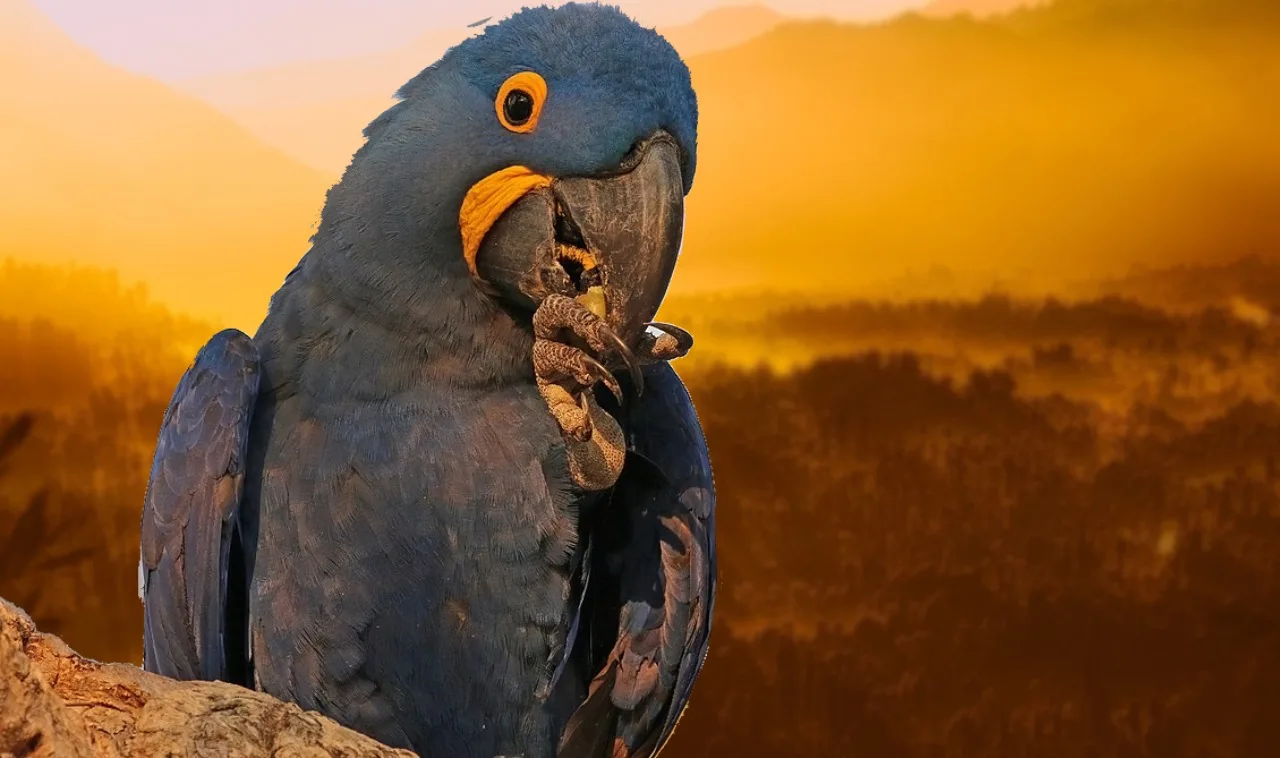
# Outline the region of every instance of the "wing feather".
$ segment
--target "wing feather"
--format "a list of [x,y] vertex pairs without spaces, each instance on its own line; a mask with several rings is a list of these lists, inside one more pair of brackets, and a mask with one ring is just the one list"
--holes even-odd
[[693,684],[706,656],[715,591],[714,486],[705,440],[692,402],[680,379],[667,364],[646,367],[645,394],[622,410],[629,448],[627,464],[609,503],[593,525],[592,537],[607,555],[597,570],[608,571],[614,581],[599,584],[615,597],[595,597],[594,614],[616,620],[611,646],[603,658],[590,661],[597,674],[590,686],[588,699],[570,720],[561,743],[560,758],[652,758],[665,746],[690,699]]
[[232,679],[247,666],[246,651],[228,652],[229,625],[244,617],[247,588],[229,583],[239,525],[250,425],[259,385],[258,354],[250,337],[236,330],[224,330],[207,342],[178,384],[162,422],[143,509],[141,531],[140,592],[144,605],[144,668],[177,679]]

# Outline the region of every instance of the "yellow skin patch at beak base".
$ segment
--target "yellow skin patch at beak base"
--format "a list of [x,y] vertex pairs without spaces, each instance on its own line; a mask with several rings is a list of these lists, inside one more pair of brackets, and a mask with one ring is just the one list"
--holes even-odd
[[479,279],[476,260],[481,245],[485,236],[505,211],[530,191],[551,186],[552,179],[523,166],[512,166],[491,174],[472,186],[464,199],[459,216],[464,258],[472,275]]
[[[552,179],[523,166],[512,166],[489,175],[473,186],[464,198],[459,217],[464,259],[472,276],[480,281],[477,265],[478,253],[485,237],[503,213],[529,192],[551,186]],[[607,307],[603,287],[593,286],[576,299],[599,318],[605,318]],[[562,245],[557,252],[561,256],[577,261],[587,272],[596,268],[597,261],[590,251]]]

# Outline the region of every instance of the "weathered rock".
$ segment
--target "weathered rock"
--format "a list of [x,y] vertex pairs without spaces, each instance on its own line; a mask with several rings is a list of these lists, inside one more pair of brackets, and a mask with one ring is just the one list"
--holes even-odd
[[411,752],[389,748],[315,713],[238,686],[215,682],[177,682],[125,664],[102,664],[79,656],[56,637],[40,633],[25,612],[0,598],[0,758],[89,758],[197,756],[201,758],[268,756],[275,758],[413,758]]

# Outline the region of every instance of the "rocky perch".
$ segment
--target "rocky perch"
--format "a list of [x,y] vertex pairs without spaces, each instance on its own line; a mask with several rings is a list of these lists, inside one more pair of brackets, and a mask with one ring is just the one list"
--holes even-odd
[[182,757],[267,756],[274,758],[413,758],[414,753],[385,746],[317,714],[237,686],[218,682],[181,682],[161,677],[127,664],[102,664],[79,656],[57,637],[38,632],[29,615],[0,598],[0,758]]

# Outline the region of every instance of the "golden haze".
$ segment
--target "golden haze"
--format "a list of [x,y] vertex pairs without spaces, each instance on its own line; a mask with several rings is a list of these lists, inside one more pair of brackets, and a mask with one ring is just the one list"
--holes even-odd
[[[432,31],[405,48],[378,54],[337,60],[309,61],[263,69],[199,77],[179,82],[179,88],[216,106],[260,139],[276,146],[299,161],[335,175],[340,174],[363,141],[363,128],[394,101],[393,96],[400,86],[462,39],[481,31],[477,28]],[[768,31],[785,19],[779,14],[760,5],[715,9],[694,22],[660,30],[685,57],[736,46]]]
[[[1280,145],[1268,125],[1280,123],[1276,28],[1209,12],[1195,25],[1165,23],[1158,3],[1128,3],[1139,10],[1122,24],[1093,18],[1090,0],[1065,0],[1058,6],[985,21],[906,19],[869,27],[817,22],[782,23],[767,14],[727,14],[726,49],[690,57],[702,113],[699,177],[691,196],[685,252],[674,287],[676,295],[739,289],[783,289],[874,296],[979,293],[993,287],[1040,293],[1061,289],[1067,281],[1122,274],[1134,263],[1158,265],[1267,254],[1280,235],[1280,214],[1270,213],[1280,199]],[[259,139],[211,109],[154,82],[119,72],[70,44],[52,27],[42,27],[4,48],[0,129],[8,180],[0,188],[0,218],[7,230],[0,254],[43,261],[75,260],[111,266],[149,285],[163,303],[251,330],[286,272],[304,251],[326,187],[360,142],[360,128],[388,101],[369,88],[374,80],[417,67],[404,57],[363,64],[334,84],[335,100],[316,99],[316,74],[342,67],[331,63],[205,84]],[[272,110],[262,98],[290,87],[299,97]],[[319,169],[306,168],[285,153],[312,155]]]
[[1051,0],[935,0],[920,9],[921,15],[936,17],[949,17],[959,15],[968,15],[980,18],[1006,14],[1024,7],[1033,7],[1045,4]]
[[276,149],[257,141],[218,111],[157,82],[114,69],[72,43],[19,0],[0,0],[0,229],[0,258],[90,264],[117,269],[126,280],[144,282],[165,302],[181,310],[252,330],[265,312],[267,300],[297,258],[303,255],[330,178],[292,161]]
[[702,105],[700,172],[689,202],[690,220],[678,286],[712,290],[730,286],[816,289],[871,296],[923,294],[898,279],[942,266],[954,273],[934,295],[976,294],[999,280],[1014,290],[1052,292],[1072,280],[1120,274],[1136,263],[1159,265],[1273,254],[1280,233],[1280,176],[1280,146],[1272,125],[1279,123],[1280,53],[1280,26],[1219,19],[1211,9],[1197,24],[1166,24],[1161,2],[1138,4],[1148,10],[1113,23],[1074,16],[1085,0],[1063,0],[1064,11],[1036,10],[995,22],[904,20],[868,29],[824,23],[788,25],[738,48],[691,61]]

